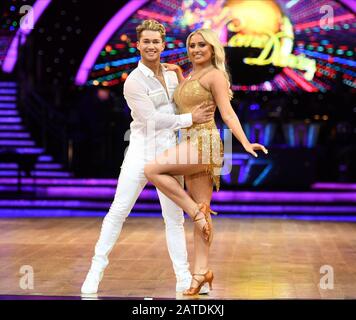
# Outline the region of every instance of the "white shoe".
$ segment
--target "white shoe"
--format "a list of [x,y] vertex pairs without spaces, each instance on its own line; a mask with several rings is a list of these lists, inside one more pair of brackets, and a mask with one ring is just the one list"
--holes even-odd
[[[176,287],[176,291],[177,293],[181,293],[184,291],[189,289],[191,284],[191,278],[183,281],[177,282]],[[207,294],[210,292],[209,288],[209,284],[207,283],[205,283],[201,288],[199,294]]]
[[99,284],[103,277],[103,272],[94,271],[90,269],[83,284],[81,288],[81,293],[84,294],[95,294],[97,293]]

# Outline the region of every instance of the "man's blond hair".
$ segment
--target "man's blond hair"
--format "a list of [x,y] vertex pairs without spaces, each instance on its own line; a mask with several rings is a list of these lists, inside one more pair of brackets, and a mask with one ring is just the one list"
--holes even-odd
[[166,31],[164,25],[155,20],[144,20],[141,24],[136,27],[137,39],[137,41],[139,41],[141,36],[141,34],[144,30],[157,31],[160,33],[163,43],[165,40]]

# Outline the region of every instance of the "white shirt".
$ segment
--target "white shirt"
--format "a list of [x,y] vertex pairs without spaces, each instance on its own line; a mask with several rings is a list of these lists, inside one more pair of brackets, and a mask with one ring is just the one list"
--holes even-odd
[[176,144],[176,130],[192,126],[192,117],[191,113],[176,115],[176,107],[173,101],[173,94],[178,84],[177,76],[175,72],[166,70],[162,67],[163,74],[168,92],[168,97],[166,90],[157,78],[155,77],[154,72],[140,61],[137,68],[134,69],[127,78],[124,84],[124,96],[130,109],[133,120],[130,125],[131,132],[130,137],[130,148],[135,148],[139,152],[145,151],[144,156],[147,162],[167,149]]

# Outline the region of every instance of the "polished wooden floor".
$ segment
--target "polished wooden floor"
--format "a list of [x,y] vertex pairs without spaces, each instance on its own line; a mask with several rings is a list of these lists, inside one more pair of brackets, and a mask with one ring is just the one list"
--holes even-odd
[[[326,222],[266,219],[236,219],[218,217],[214,219],[215,227],[215,236],[211,251],[211,267],[215,272],[214,289],[208,296],[199,296],[203,299],[356,299],[356,223]],[[80,296],[80,288],[90,264],[90,260],[100,229],[102,218],[61,218],[59,219],[0,219],[0,295]],[[184,298],[175,294],[175,280],[165,242],[163,221],[159,218],[143,218],[131,217],[126,221],[120,239],[111,254],[110,263],[100,287],[98,297],[123,297]],[[23,276],[19,269],[26,264],[34,269],[34,289],[21,289],[20,283]],[[324,264],[333,267],[333,289],[321,289],[319,285],[322,276],[320,269]],[[192,252],[192,223],[187,220],[186,225],[189,252]]]

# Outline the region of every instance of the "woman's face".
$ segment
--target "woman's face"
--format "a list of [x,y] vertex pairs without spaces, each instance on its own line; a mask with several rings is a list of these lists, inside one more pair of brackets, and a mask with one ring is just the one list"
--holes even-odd
[[213,51],[212,46],[205,41],[203,37],[199,34],[194,34],[190,39],[188,49],[188,54],[190,59],[193,64],[202,65],[204,65],[211,64],[212,60]]

